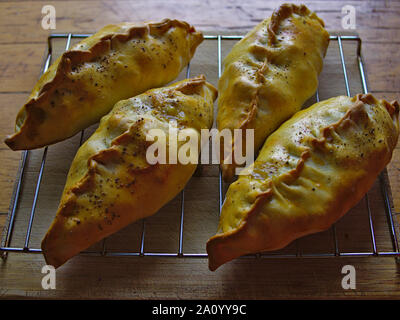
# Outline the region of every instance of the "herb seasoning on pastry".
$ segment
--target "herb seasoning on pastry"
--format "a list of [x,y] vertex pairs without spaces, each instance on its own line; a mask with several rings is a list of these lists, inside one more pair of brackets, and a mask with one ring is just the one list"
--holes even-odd
[[[210,129],[213,122],[213,104],[217,95],[216,88],[206,82],[204,76],[183,80],[167,87],[150,90],[138,96],[118,102],[109,114],[103,117],[97,130],[79,149],[71,165],[56,217],[42,242],[42,249],[47,263],[57,267],[84,249],[133,222],[139,219],[152,215],[181,191],[196,169],[196,163],[183,164],[179,162],[175,164],[148,164],[146,150],[152,143],[146,138],[152,129],[164,130],[168,142],[169,130],[173,121],[178,131],[189,130],[199,137],[202,129]],[[178,148],[182,144],[178,141]]]
[[371,187],[379,174],[389,162],[398,139],[399,131],[398,115],[400,105],[396,102],[389,103],[384,100],[376,100],[371,94],[349,97],[341,96],[317,103],[305,110],[299,112],[286,122],[266,140],[255,162],[246,169],[249,175],[242,175],[229,187],[221,214],[218,234],[212,237],[207,244],[210,270],[214,270],[223,264],[235,258],[246,254],[281,249],[298,237],[327,229],[350,209],[357,204]]
[[[324,22],[302,5],[283,4],[272,16],[259,24],[235,45],[224,60],[224,70],[218,85],[219,94],[218,105],[217,125],[219,130],[228,129],[254,129],[254,149],[256,153],[264,142],[266,137],[270,134],[282,123],[295,113],[300,110],[305,101],[315,93],[318,85],[318,76],[322,69],[323,61],[329,42],[329,34],[324,28]],[[224,180],[229,181],[233,178],[237,165],[233,156],[234,143],[233,139],[226,150],[221,149],[221,167]]]
[[202,34],[184,21],[166,19],[158,23],[124,23],[106,26],[97,33],[83,40],[56,60],[42,76],[34,88],[26,103],[17,115],[15,132],[4,141],[11,149],[15,150],[39,148],[65,139],[72,136],[81,130],[99,121],[118,101],[132,97],[149,89],[162,86],[174,80],[191,59],[197,47],[203,40]]

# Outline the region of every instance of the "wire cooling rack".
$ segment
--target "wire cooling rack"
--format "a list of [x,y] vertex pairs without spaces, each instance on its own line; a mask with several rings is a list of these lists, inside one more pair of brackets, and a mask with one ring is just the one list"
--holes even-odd
[[[303,253],[296,239],[295,244],[295,249],[293,253],[271,252],[245,256],[245,257],[268,258],[314,257],[366,257],[370,256],[383,257],[399,257],[400,253],[395,223],[390,202],[389,189],[387,181],[387,173],[385,169],[378,177],[378,181],[386,218],[386,231],[389,235],[392,250],[378,250],[372,209],[368,193],[364,197],[365,206],[369,229],[370,250],[346,251],[340,250],[341,246],[338,239],[335,224],[330,230],[333,251]],[[23,217],[27,219],[25,232],[23,238],[23,246],[13,246],[11,241],[13,236],[15,223],[22,193],[26,192],[23,186],[23,181],[26,174],[27,161],[30,151],[23,151],[8,215],[8,220],[3,233],[3,238],[0,249],[1,256],[5,260],[9,252],[22,253],[41,253],[42,249],[29,245],[32,233],[43,174],[45,168],[48,151],[48,147],[44,147],[34,189],[32,204]],[[177,250],[173,252],[157,252],[145,250],[146,228],[146,219],[141,220],[141,231],[138,246],[139,250],[121,250],[113,251],[107,250],[107,238],[102,241],[100,250],[87,250],[80,254],[107,256],[138,256],[206,258],[208,253],[202,252],[184,252],[185,189],[180,194],[180,211]],[[345,92],[349,97],[351,94],[348,74],[343,47],[344,42],[356,42],[356,56],[362,92],[367,94],[368,90],[364,65],[361,53],[361,40],[358,36],[348,35],[331,35],[330,40],[338,45],[338,55],[343,74]],[[48,51],[43,65],[42,73],[48,69],[54,55],[52,43],[54,39],[65,39],[65,50],[69,50],[72,39],[81,39],[90,36],[90,34],[69,34],[53,34],[48,37]],[[213,42],[218,60],[218,78],[222,72],[222,40],[240,40],[243,36],[231,35],[205,35],[205,41]],[[224,184],[219,170],[218,183],[218,204],[220,213],[224,197]],[[190,77],[190,64],[186,69],[186,77]],[[84,132],[82,130],[79,145],[84,141]],[[319,88],[314,99],[319,102]]]

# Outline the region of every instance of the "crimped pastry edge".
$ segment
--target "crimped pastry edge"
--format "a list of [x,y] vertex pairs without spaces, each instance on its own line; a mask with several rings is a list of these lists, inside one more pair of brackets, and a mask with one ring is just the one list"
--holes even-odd
[[324,21],[318,17],[315,13],[310,10],[303,4],[298,5],[285,3],[281,5],[278,9],[273,12],[270,22],[267,28],[268,32],[268,39],[271,44],[275,43],[276,39],[276,33],[278,28],[282,21],[286,19],[293,14],[297,14],[303,16],[308,16],[313,19],[317,20],[321,25],[323,27],[325,27]]
[[[57,68],[54,77],[48,82],[41,84],[40,90],[36,93],[36,97],[33,97],[28,100],[18,113],[15,128],[15,133],[6,137],[4,141],[11,150],[19,150],[21,149],[15,142],[18,136],[24,131],[30,131],[35,128],[31,128],[30,121],[27,121],[34,111],[35,113],[36,106],[40,105],[48,99],[51,92],[57,89],[57,84],[63,80],[64,76],[70,73],[74,66],[90,61],[107,50],[111,48],[111,40],[115,38],[121,41],[126,42],[139,35],[143,36],[151,33],[156,30],[158,31],[163,30],[165,34],[170,28],[177,27],[186,29],[190,33],[197,33],[201,38],[200,44],[203,39],[202,33],[197,31],[193,26],[184,21],[174,19],[172,20],[167,18],[159,22],[145,22],[140,24],[134,25],[122,33],[118,33],[112,32],[103,36],[99,41],[87,50],[76,50],[72,49],[63,53],[59,59],[57,65],[53,66]],[[18,119],[22,116],[24,119],[21,126],[17,127]],[[48,144],[34,146],[34,148],[39,148]],[[63,139],[53,141],[55,143],[63,140]]]
[[[207,242],[206,247],[209,259],[209,269],[214,272],[218,267],[227,262],[234,259],[233,257],[216,259],[215,257],[224,255],[218,247],[218,244],[229,240],[230,237],[240,237],[240,234],[245,233],[249,226],[249,219],[260,211],[264,203],[273,196],[272,181],[268,181],[267,184],[268,188],[263,193],[259,194],[241,222],[236,228],[222,233],[218,233],[210,238]],[[383,99],[379,101],[371,94],[357,94],[353,99],[355,100],[352,106],[347,111],[345,115],[335,123],[320,129],[324,136],[321,140],[315,140],[318,144],[322,145],[326,143],[329,132],[342,124],[345,120],[350,118],[355,110],[360,107],[360,104],[377,104],[381,101],[393,120],[398,132],[399,120],[399,103],[395,100],[390,103]],[[280,174],[294,181],[299,177],[305,162],[309,156],[309,150],[305,150],[302,154],[295,168],[287,172]],[[267,249],[268,251],[279,250],[289,244],[294,239],[289,239],[287,242],[283,243],[276,247]],[[398,135],[392,141],[392,152],[398,141]]]
[[[66,219],[73,211],[77,203],[77,198],[82,194],[89,192],[93,189],[98,165],[105,166],[109,160],[112,162],[113,157],[117,157],[121,155],[121,151],[113,147],[116,146],[128,136],[128,137],[133,133],[131,132],[132,126],[129,129],[113,139],[111,143],[108,147],[97,152],[90,156],[87,161],[87,169],[85,174],[68,190],[64,190],[56,216],[43,239],[41,244],[42,252],[47,263],[52,265],[56,268],[65,263],[67,259],[62,258],[48,254],[54,250],[49,243],[50,241],[50,230],[52,230],[53,226],[59,227],[60,225],[57,219]],[[215,101],[217,94],[217,89],[207,81],[204,75],[200,75],[189,79],[177,86],[169,89],[176,91],[181,91],[185,94],[188,94],[186,90],[193,90],[194,87],[205,85],[214,95],[213,100]],[[144,173],[156,169],[160,164],[156,164],[151,166],[147,166],[143,168],[133,169],[134,171]]]
[[[305,5],[301,4],[299,5],[286,3],[281,5],[278,9],[274,10],[267,27],[268,35],[268,42],[272,47],[276,41],[276,36],[279,27],[282,22],[290,17],[291,15],[296,14],[318,21],[322,27],[325,27],[324,21],[320,18],[312,11],[308,9]],[[240,124],[238,128],[243,130],[248,128],[251,126],[251,122],[255,120],[258,112],[259,94],[259,89],[258,87],[251,101],[249,111],[247,112],[247,116]],[[235,175],[234,171],[236,167],[234,157],[233,159],[234,149],[234,142],[232,139],[231,150],[232,164],[226,164],[222,163],[221,166],[223,179],[228,182],[232,181],[232,180]],[[262,73],[268,62],[268,57],[266,57],[260,67],[256,68],[255,73],[258,74]],[[259,77],[255,78],[259,80]],[[329,37],[328,42],[329,44]]]

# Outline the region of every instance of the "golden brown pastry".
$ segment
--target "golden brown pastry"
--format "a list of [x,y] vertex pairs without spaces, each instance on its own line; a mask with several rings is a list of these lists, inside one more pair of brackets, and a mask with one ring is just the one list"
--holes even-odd
[[[217,123],[218,129],[254,129],[254,151],[258,150],[264,142],[266,137],[270,134],[283,122],[295,113],[300,110],[305,101],[315,93],[318,85],[318,76],[322,68],[323,61],[329,42],[329,34],[324,28],[324,22],[303,5],[283,4],[273,13],[272,17],[265,20],[258,25],[241,40],[233,48],[224,60],[224,71],[219,81],[218,87],[219,93]],[[228,181],[233,178],[237,164],[232,156],[234,145],[233,140],[227,148],[228,155],[225,159],[222,147],[220,157],[223,178]]]
[[37,148],[60,141],[72,136],[81,130],[99,121],[118,101],[132,97],[149,89],[162,86],[175,79],[193,56],[196,48],[203,40],[202,34],[184,21],[166,19],[159,23],[124,23],[116,25],[108,25],[92,36],[87,38],[62,55],[42,76],[34,88],[27,102],[17,115],[15,133],[4,141],[11,149],[16,150]]
[[98,129],[80,148],[72,163],[56,217],[42,243],[43,253],[48,264],[58,267],[70,258],[98,241],[137,220],[153,214],[181,191],[194,172],[197,164],[148,164],[145,151],[154,142],[145,140],[151,129],[160,129],[164,131],[168,139],[171,122],[175,120],[178,130],[189,129],[200,137],[200,130],[212,127],[213,118],[213,103],[217,95],[216,89],[205,81],[204,75],[179,82],[167,87],[150,90],[136,97],[118,102],[111,112],[102,118]]
[[340,96],[316,104],[305,110],[298,113],[285,123],[267,139],[254,164],[245,169],[249,175],[240,176],[238,180],[229,187],[222,209],[218,233],[208,241],[209,269],[214,270],[224,263],[245,254],[280,249],[299,237],[327,229],[357,203],[371,187],[380,171],[389,163],[399,135],[399,125],[398,121],[399,105],[396,101],[389,103],[384,100],[376,100],[371,94],[350,97]]

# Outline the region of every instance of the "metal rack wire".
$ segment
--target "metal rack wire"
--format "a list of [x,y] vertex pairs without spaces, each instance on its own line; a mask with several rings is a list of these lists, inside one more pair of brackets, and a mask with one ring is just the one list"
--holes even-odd
[[[244,257],[269,258],[296,258],[352,257],[366,257],[370,256],[383,257],[400,257],[400,251],[390,201],[388,185],[385,178],[386,170],[378,177],[383,199],[392,247],[392,251],[378,251],[369,197],[367,192],[364,198],[366,204],[372,250],[359,252],[341,252],[334,224],[331,229],[334,251],[324,253],[301,253],[297,246],[297,252],[292,254],[268,253],[261,253],[254,255],[248,255]],[[28,155],[30,151],[23,151],[9,212],[8,221],[4,231],[0,251],[2,258],[6,260],[8,252],[31,253],[41,253],[42,249],[30,247],[30,241],[38,198],[47,156],[48,147],[44,147],[40,167],[37,177],[33,200],[29,216],[25,237],[24,246],[18,247],[11,246],[11,241],[14,229],[17,209],[19,204]],[[121,252],[107,251],[106,238],[102,242],[102,249],[98,251],[85,251],[80,254],[107,256],[140,256],[192,258],[206,258],[208,253],[192,253],[184,252],[183,247],[185,204],[185,189],[181,193],[178,247],[177,252],[145,252],[146,219],[143,219],[139,246],[139,251]],[[358,36],[332,35],[329,40],[338,42],[340,58],[343,73],[346,95],[351,95],[343,48],[343,41],[357,41],[357,60],[363,93],[367,93],[368,89],[363,60],[361,54],[362,41]],[[53,56],[52,39],[66,39],[65,51],[69,49],[72,39],[87,38],[91,34],[51,34],[48,39],[48,51],[42,71],[44,74],[50,65]],[[218,58],[218,75],[220,78],[222,71],[222,40],[240,40],[242,36],[230,35],[207,35],[203,37],[208,41],[216,41]],[[218,199],[220,213],[224,198],[221,171],[219,171],[219,190]],[[186,69],[186,77],[190,77],[190,64]],[[81,132],[80,145],[83,143],[84,131]],[[315,99],[319,102],[319,91],[317,90]]]

